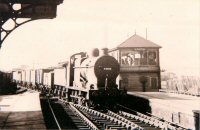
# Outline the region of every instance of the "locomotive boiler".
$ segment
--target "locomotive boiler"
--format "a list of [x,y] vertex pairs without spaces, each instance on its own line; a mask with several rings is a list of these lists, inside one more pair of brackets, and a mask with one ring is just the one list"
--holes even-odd
[[94,90],[105,89],[105,90],[111,87],[115,87],[116,85],[116,79],[119,73],[119,69],[120,69],[119,65],[117,61],[114,57],[107,55],[107,50],[104,50],[103,55],[99,56],[99,52],[98,49],[94,49],[91,56],[87,58],[80,58],[75,60],[74,73],[74,85],[76,86],[80,86],[83,88],[90,90]]
[[104,48],[101,55],[100,56],[99,51],[98,49],[94,49],[90,55],[91,56],[87,56],[81,55],[79,54],[75,56],[73,63],[73,67],[74,75],[73,88],[75,91],[79,91],[78,94],[79,95],[83,96],[84,98],[89,99],[90,103],[93,103],[103,105],[111,105],[116,102],[120,98],[122,91],[118,90],[118,88],[116,84],[116,79],[119,74],[120,67],[118,61],[113,57],[108,55],[108,49]]

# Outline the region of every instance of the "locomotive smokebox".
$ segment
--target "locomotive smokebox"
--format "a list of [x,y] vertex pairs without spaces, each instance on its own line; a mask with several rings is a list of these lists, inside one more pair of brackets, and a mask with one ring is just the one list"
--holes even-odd
[[102,55],[108,55],[108,48],[103,48],[101,49],[102,51]]
[[95,48],[91,50],[91,57],[98,57],[99,55],[99,49],[97,48]]

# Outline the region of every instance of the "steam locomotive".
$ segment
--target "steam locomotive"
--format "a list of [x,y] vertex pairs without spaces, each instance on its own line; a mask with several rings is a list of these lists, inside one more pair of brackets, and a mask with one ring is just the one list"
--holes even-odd
[[88,105],[92,105],[94,106],[98,105],[105,106],[103,105],[110,106],[119,101],[126,92],[125,90],[119,90],[116,83],[116,79],[119,74],[120,68],[118,61],[113,57],[108,55],[108,49],[104,48],[101,55],[98,49],[94,49],[90,54],[83,52],[78,53],[74,54],[70,57],[69,61],[60,63],[58,66],[49,68],[41,69],[33,69],[19,70],[13,71],[13,80],[19,84],[23,86],[30,87],[35,89],[39,89],[46,92],[59,96],[59,97],[68,101],[78,102],[83,99],[83,102],[87,102]]

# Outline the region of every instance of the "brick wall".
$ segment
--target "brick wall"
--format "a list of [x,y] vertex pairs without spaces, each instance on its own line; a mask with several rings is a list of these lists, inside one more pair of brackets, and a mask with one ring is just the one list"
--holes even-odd
[[[142,91],[143,89],[143,87],[140,81],[139,80],[140,76],[145,76],[149,79],[148,80],[146,84],[146,91],[158,91],[159,87],[158,80],[158,74],[156,73],[138,73],[134,72],[136,73],[131,72],[127,73],[129,72],[125,73],[127,72],[123,73],[120,73],[121,81],[122,79],[121,88],[125,88],[124,87],[129,91]],[[153,88],[152,85],[152,78],[156,78],[157,80],[157,86],[156,84]]]

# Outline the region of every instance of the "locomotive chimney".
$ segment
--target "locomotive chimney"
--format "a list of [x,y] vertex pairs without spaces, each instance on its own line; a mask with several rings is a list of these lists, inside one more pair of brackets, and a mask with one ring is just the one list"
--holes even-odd
[[108,48],[102,48],[102,55],[108,55]]
[[99,49],[98,48],[94,48],[91,52],[91,57],[98,57],[99,55]]

